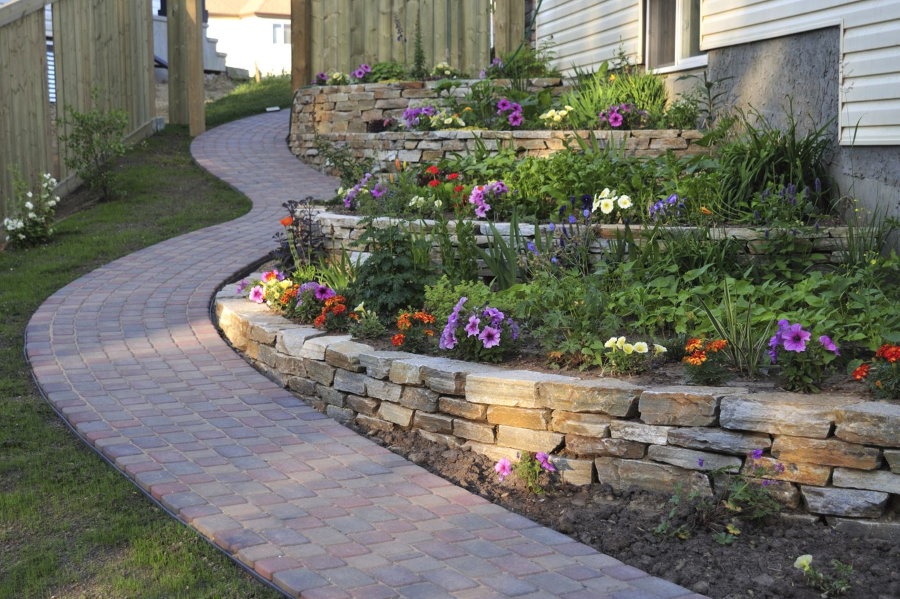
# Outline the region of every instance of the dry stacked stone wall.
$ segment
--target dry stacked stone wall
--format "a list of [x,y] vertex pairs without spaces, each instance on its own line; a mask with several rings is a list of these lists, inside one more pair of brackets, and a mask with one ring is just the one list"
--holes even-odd
[[564,480],[580,486],[600,481],[618,488],[636,487],[670,494],[677,484],[702,494],[711,494],[709,471],[723,467],[750,468],[749,451],[762,450],[762,463],[785,466],[771,487],[785,505],[828,518],[833,525],[866,531],[874,527],[900,529],[896,521],[900,492],[900,403],[868,401],[854,395],[806,395],[764,392],[728,387],[642,387],[614,379],[583,379],[392,351],[378,351],[351,338],[292,323],[261,306],[223,290],[215,300],[219,325],[227,339],[257,367],[334,419],[369,429],[414,431],[432,441],[476,451],[495,459],[515,456],[517,451],[550,452]]
[[[369,247],[359,245],[358,241],[365,230],[364,218],[356,215],[319,212],[315,217],[325,239],[325,248],[336,256],[346,249],[353,261],[367,258]],[[797,239],[808,243],[810,250],[810,259],[824,263],[839,263],[847,234],[846,227],[821,227],[815,230],[801,231],[796,232]],[[766,253],[770,234],[765,228],[755,229],[739,227],[713,228],[709,234],[715,238],[732,238],[741,241],[743,253],[748,256]],[[623,234],[625,225],[615,224],[594,224],[593,227],[598,238],[590,248],[591,253],[598,261],[610,242]],[[492,235],[489,223],[483,221],[475,221],[476,244],[486,248]],[[532,241],[537,231],[544,235],[550,232],[546,225],[538,226],[527,224],[519,224],[519,234],[526,241]],[[436,224],[433,220],[404,221],[405,225],[416,231],[427,232]],[[646,229],[641,225],[631,225],[630,229],[637,243],[641,243],[644,233],[652,234],[652,227]],[[511,228],[510,223],[493,223],[496,229],[508,242]],[[374,226],[385,226],[398,220],[382,217],[373,220]],[[686,227],[669,227],[673,231],[691,231]],[[453,221],[446,224],[452,230],[456,227]],[[433,249],[435,257],[440,258],[436,245]],[[556,227],[556,236],[562,235],[561,228]]]
[[[386,119],[402,120],[404,110],[409,107],[435,103],[439,100],[435,82],[398,82],[341,86],[314,86],[301,88],[295,94],[292,109],[289,144],[293,153],[305,162],[318,168],[323,168],[323,158],[315,147],[315,137],[346,146],[356,158],[373,158],[376,162],[376,170],[381,170],[396,159],[414,164],[433,163],[457,153],[474,150],[480,142],[489,150],[496,150],[498,145],[511,146],[529,155],[545,156],[564,148],[566,141],[576,135],[586,140],[592,132],[601,144],[614,144],[635,156],[657,156],[671,150],[680,155],[699,153],[705,150],[695,143],[702,135],[695,130],[575,131],[536,130],[530,131],[451,130],[425,132],[369,132],[382,126]],[[528,89],[534,93],[549,88],[557,96],[568,89],[557,79],[533,79],[528,82]],[[451,93],[458,97],[466,96],[474,81],[463,81]]]

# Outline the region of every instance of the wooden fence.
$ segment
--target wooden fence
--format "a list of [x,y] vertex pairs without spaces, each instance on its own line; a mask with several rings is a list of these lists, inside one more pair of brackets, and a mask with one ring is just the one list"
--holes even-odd
[[[413,60],[417,18],[419,18],[427,68],[444,61],[474,77],[490,62],[492,13],[490,0],[313,0],[310,13],[310,65],[313,72],[338,70],[348,72],[364,62],[393,61],[412,66]],[[493,16],[495,46],[498,54],[514,48],[523,37],[525,25],[525,8],[522,0],[494,0],[495,9]]]
[[[66,148],[57,142],[58,136],[69,132],[65,126],[58,126],[57,117],[64,117],[67,106],[79,111],[120,109],[128,113],[128,131],[133,134],[150,127],[155,111],[151,0],[16,0],[0,7],[0,220],[4,216],[5,200],[13,193],[13,178],[10,169],[17,169],[32,188],[36,188],[41,174],[48,171],[61,181],[70,175],[64,161]],[[45,7],[52,6],[52,50],[55,60],[55,81],[48,81],[47,55],[51,48]],[[55,83],[56,103],[51,103],[48,90]]]

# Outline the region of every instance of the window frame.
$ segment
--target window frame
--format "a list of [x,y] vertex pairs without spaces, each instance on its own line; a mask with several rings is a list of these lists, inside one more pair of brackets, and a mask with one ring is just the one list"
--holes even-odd
[[[674,64],[658,67],[650,67],[650,35],[651,21],[650,16],[651,12],[650,7],[651,0],[643,0],[642,5],[643,12],[642,35],[643,39],[642,50],[648,71],[657,74],[664,74],[703,68],[708,65],[708,53],[701,49],[699,54],[686,57],[681,57],[683,27],[681,25],[684,19],[684,4],[691,0],[675,0],[675,21],[676,25],[674,35]],[[701,26],[702,19],[698,14],[697,29]]]

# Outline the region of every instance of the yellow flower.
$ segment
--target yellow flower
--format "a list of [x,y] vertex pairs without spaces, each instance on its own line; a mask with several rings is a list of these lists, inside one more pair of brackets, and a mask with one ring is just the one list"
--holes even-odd
[[658,344],[654,344],[654,353],[658,355],[658,354],[665,353],[667,352],[667,348],[663,346]]
[[614,74],[610,74],[609,76],[609,80],[610,82],[615,81],[616,77],[616,75]]
[[604,345],[605,348],[612,348],[616,347],[617,340],[618,339],[614,336],[608,339]]
[[800,569],[804,571],[809,571],[813,556],[809,554],[805,554],[800,556],[795,560],[794,565],[795,568]]
[[623,349],[624,346],[626,342],[626,338],[624,336],[620,336],[616,341],[616,347],[619,349]]
[[632,344],[628,343],[624,343],[623,348],[622,348],[625,354],[629,355],[635,351],[635,346]]
[[649,350],[648,346],[646,342],[636,342],[634,345],[634,351],[641,354],[647,353]]
[[564,108],[566,111],[570,111],[574,110],[574,108],[568,105],[564,106]]
[[553,118],[553,121],[557,122],[561,121],[561,117],[562,118],[560,114],[556,114]]

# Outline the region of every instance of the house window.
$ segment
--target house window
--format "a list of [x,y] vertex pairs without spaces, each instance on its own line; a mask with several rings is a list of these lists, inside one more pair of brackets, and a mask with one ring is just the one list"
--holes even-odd
[[273,44],[291,44],[291,24],[273,24]]
[[700,51],[700,0],[646,0],[646,52],[648,68],[659,71],[671,71],[702,66],[706,65],[706,54]]

